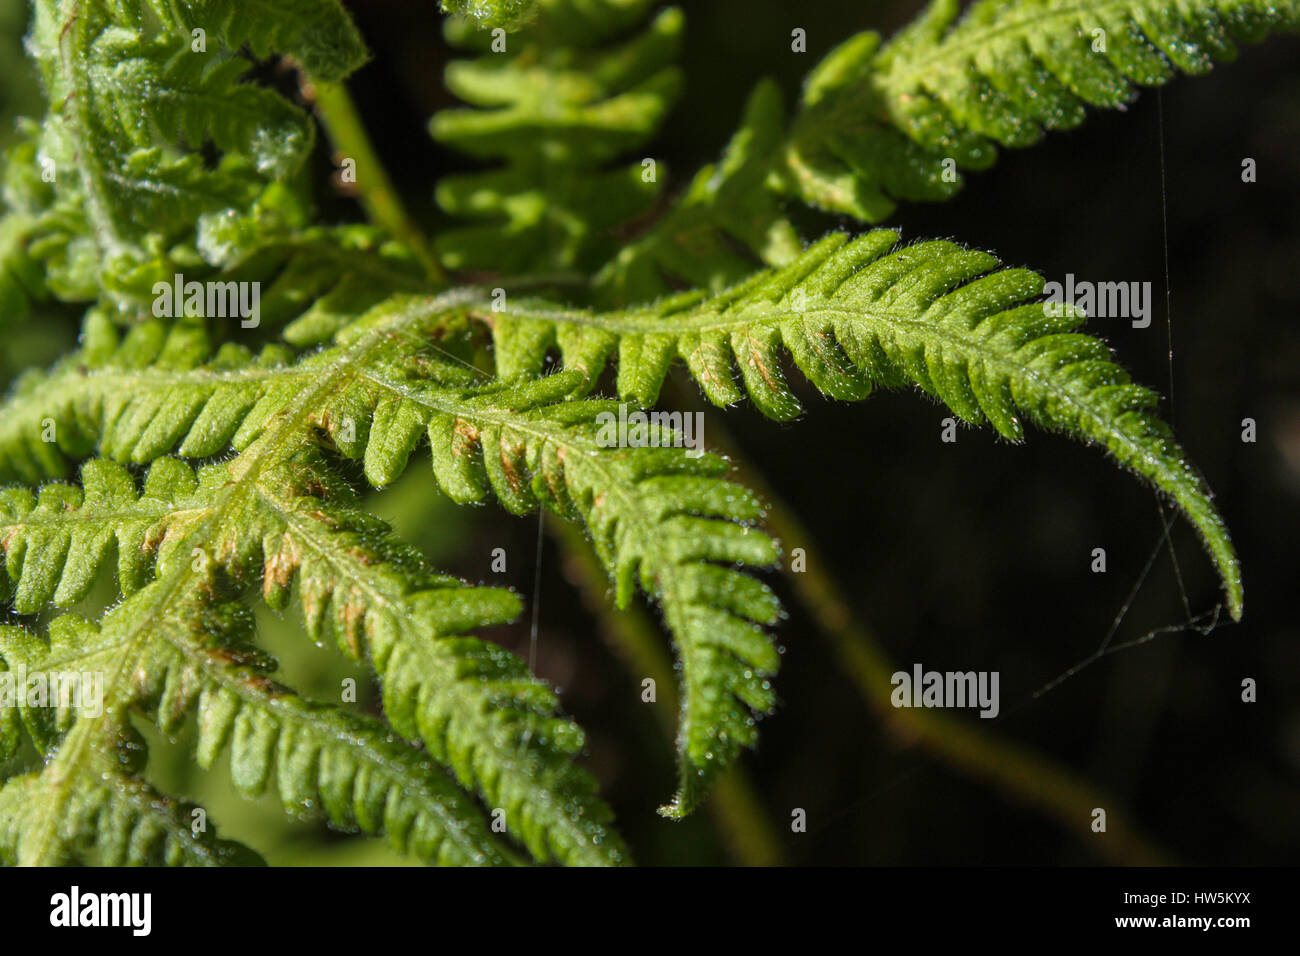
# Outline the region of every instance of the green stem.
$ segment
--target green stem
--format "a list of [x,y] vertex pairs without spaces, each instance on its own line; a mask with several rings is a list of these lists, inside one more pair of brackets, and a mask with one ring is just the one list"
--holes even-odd
[[408,247],[423,265],[430,279],[440,285],[447,283],[446,274],[438,263],[422,233],[408,215],[381,162],[373,147],[346,87],[340,83],[321,82],[303,76],[302,87],[304,97],[315,105],[319,117],[334,147],[336,163],[346,158],[355,161],[356,195],[371,221],[383,228]]
[[868,630],[856,622],[851,606],[817,557],[812,536],[794,512],[763,479],[760,471],[748,463],[734,441],[718,423],[710,423],[710,445],[731,459],[738,480],[760,495],[767,504],[766,526],[788,548],[793,541],[809,555],[805,570],[797,573],[784,561],[781,569],[800,601],[822,628],[843,668],[868,706],[896,740],[926,749],[959,772],[984,780],[1012,797],[1060,821],[1070,832],[1081,833],[1091,825],[1093,808],[1106,808],[1107,831],[1103,834],[1088,833],[1097,839],[1090,845],[1102,856],[1125,865],[1153,865],[1166,862],[1163,853],[1138,833],[1110,799],[1049,758],[939,712],[917,708],[895,708],[892,703],[894,665]]
[[[546,525],[564,549],[566,575],[579,589],[588,608],[599,616],[606,638],[620,655],[624,657],[633,673],[654,679],[658,698],[653,710],[669,738],[674,734],[674,716],[677,712],[674,672],[657,627],[641,607],[633,606],[621,611],[609,605],[607,577],[589,542],[576,526],[568,522],[551,522]],[[737,861],[750,866],[781,865],[781,847],[773,826],[747,775],[739,764],[734,764],[717,781],[707,806]]]

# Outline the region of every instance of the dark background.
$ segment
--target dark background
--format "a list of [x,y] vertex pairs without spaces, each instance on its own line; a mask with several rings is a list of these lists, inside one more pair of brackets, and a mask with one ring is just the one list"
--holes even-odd
[[[950,237],[1056,278],[1153,282],[1155,305],[1150,329],[1101,318],[1091,324],[1139,381],[1161,391],[1181,441],[1213,487],[1243,559],[1246,619],[1208,634],[1171,633],[1099,661],[1035,701],[1033,692],[1097,649],[1161,534],[1154,494],[1095,450],[1041,431],[1014,447],[987,430],[961,429],[956,445],[938,440],[944,410],[919,393],[879,394],[857,405],[830,403],[800,385],[808,413],[794,424],[773,424],[746,407],[727,412],[725,422],[780,495],[796,507],[814,538],[802,545],[849,594],[853,611],[901,668],[1000,671],[1003,716],[978,725],[1051,756],[1106,793],[1170,859],[1188,863],[1293,863],[1300,859],[1300,629],[1296,622],[1296,536],[1300,529],[1300,328],[1300,38],[1278,36],[1204,78],[1180,78],[1121,112],[1094,113],[1083,127],[1002,157],[946,205],[903,205],[889,221],[908,237]],[[784,652],[778,715],[764,722],[759,750],[745,759],[787,863],[1100,863],[1088,817],[1066,827],[987,785],[884,737],[816,626],[778,579],[791,614],[778,633]],[[542,561],[537,672],[562,687],[565,706],[590,733],[590,759],[641,863],[724,862],[732,858],[707,813],[676,825],[653,814],[672,789],[671,748],[639,697],[640,681],[606,645],[563,574],[561,555],[548,539]],[[665,160],[671,185],[718,156],[755,81],[774,75],[793,102],[803,74],[840,40],[865,27],[891,32],[921,3],[687,2],[686,96],[649,152]],[[431,196],[437,177],[472,165],[434,145],[424,130],[429,114],[453,103],[439,80],[447,54],[433,2],[357,0],[349,3],[376,57],[351,83],[361,113],[413,214],[431,231],[440,227]],[[507,548],[510,583],[532,595],[537,519],[513,519],[496,509],[428,511],[404,504],[435,493],[419,465],[376,506],[445,568],[473,580],[503,582],[488,570],[492,547]],[[1173,566],[1162,554],[1119,629],[1117,643],[1186,619]],[[1181,519],[1173,534],[1191,613],[1209,610],[1219,598],[1212,567]],[[279,862],[319,862],[307,833],[264,821]],[[1171,315],[1166,314],[1160,134],[1163,113]],[[527,654],[527,615],[520,625],[485,635]],[[350,200],[321,196],[327,216],[356,217]],[[808,810],[808,833],[788,832],[792,807]],[[790,29],[807,29],[808,53],[790,53]],[[809,237],[852,222],[809,218]],[[1108,551],[1108,573],[1088,571],[1094,547]],[[178,784],[214,801],[193,776],[176,769]],[[1258,703],[1241,702],[1241,680],[1258,681]],[[222,825],[242,804],[226,800],[212,811]],[[1257,160],[1258,182],[1240,181],[1244,157]],[[1240,441],[1246,416],[1258,422],[1257,443]]]

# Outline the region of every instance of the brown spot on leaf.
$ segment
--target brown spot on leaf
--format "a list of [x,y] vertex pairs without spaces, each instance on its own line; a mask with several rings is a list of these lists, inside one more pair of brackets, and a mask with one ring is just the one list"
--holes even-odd
[[263,593],[268,596],[276,591],[287,589],[298,566],[297,556],[291,540],[287,534],[282,537],[281,548],[265,562]]
[[480,435],[479,430],[471,423],[458,418],[455,423],[453,431],[452,453],[459,456],[470,454],[478,442]]
[[350,651],[356,658],[361,656],[361,642],[365,613],[364,605],[354,602],[349,602],[343,605],[342,614],[344,626],[344,630]]

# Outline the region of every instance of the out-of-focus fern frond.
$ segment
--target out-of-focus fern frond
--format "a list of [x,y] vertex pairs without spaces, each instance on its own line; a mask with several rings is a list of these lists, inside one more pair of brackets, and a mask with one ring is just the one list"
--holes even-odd
[[447,268],[517,274],[596,269],[616,247],[615,227],[648,212],[662,184],[654,159],[645,156],[623,166],[619,160],[648,141],[678,94],[681,78],[675,64],[683,23],[681,11],[668,7],[632,39],[614,40],[639,20],[650,4],[644,0],[603,0],[594,4],[569,0],[542,0],[538,19],[521,32],[494,41],[463,21],[449,20],[447,31],[453,43],[478,46],[480,57],[450,64],[445,79],[452,92],[475,107],[442,111],[434,116],[431,129],[435,139],[478,157],[503,160],[505,164],[482,172],[445,177],[437,188],[438,205],[454,216],[483,222],[449,231],[439,238],[438,251]]

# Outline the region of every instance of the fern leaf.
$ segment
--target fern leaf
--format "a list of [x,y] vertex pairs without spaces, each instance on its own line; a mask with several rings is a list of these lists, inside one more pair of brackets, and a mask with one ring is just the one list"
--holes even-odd
[[820,393],[841,400],[861,400],[876,386],[916,385],[945,403],[960,418],[974,424],[989,423],[1011,442],[1023,440],[1022,414],[1044,426],[1105,447],[1121,465],[1148,480],[1175,501],[1200,534],[1219,571],[1233,618],[1240,617],[1242,597],[1239,564],[1209,491],[1156,413],[1157,395],[1131,382],[1101,341],[1073,331],[1085,317],[1071,306],[1053,310],[1041,301],[1042,277],[1023,269],[1000,269],[995,257],[937,240],[898,247],[896,233],[880,229],[850,241],[843,233],[828,236],[782,270],[760,273],[716,296],[685,295],[645,308],[607,314],[518,303],[491,319],[500,373],[505,377],[535,375],[552,346],[558,346],[566,367],[579,369],[592,382],[616,352],[619,394],[646,404],[654,402],[671,362],[680,356],[711,401],[724,406],[748,395],[765,415],[785,421],[802,410],[780,367],[783,349]]
[[[138,326],[96,372],[86,376],[72,367],[19,397],[0,438],[0,462],[12,440],[19,444],[7,461],[30,462],[31,437],[21,430],[36,424],[22,409],[42,409],[59,423],[59,441],[66,449],[93,446],[120,460],[150,460],[177,447],[187,456],[213,455],[230,443],[249,454],[283,413],[309,392],[319,403],[309,418],[332,438],[340,453],[363,460],[367,477],[376,486],[394,480],[423,436],[430,440],[436,478],[453,500],[476,503],[492,493],[517,514],[541,504],[586,524],[625,605],[638,585],[661,605],[683,662],[682,783],[677,805],[683,814],[696,805],[716,772],[755,738],[754,719],[772,706],[769,676],[776,670],[777,658],[763,627],[777,619],[777,604],[765,585],[722,564],[770,566],[777,555],[771,539],[751,526],[762,514],[753,496],[721,477],[727,465],[711,455],[693,459],[671,447],[624,449],[602,444],[599,416],[616,405],[564,401],[583,381],[576,372],[516,385],[477,384],[422,343],[453,306],[477,300],[473,290],[433,299],[398,299],[377,308],[339,336],[340,344],[290,366],[266,357],[257,363],[231,349],[206,368],[191,363],[185,328]],[[379,667],[384,667],[383,648],[370,648]],[[436,754],[443,745],[437,736],[425,741]],[[349,575],[362,572],[348,561]]]
[[[947,241],[900,245],[894,232],[828,236],[805,250],[782,204],[789,197],[870,221],[889,215],[898,199],[943,199],[960,187],[951,170],[987,168],[1000,146],[1021,147],[1082,122],[1088,107],[1123,108],[1137,91],[1234,57],[1237,44],[1300,25],[1300,0],[941,0],[888,43],[867,32],[836,48],[809,77],[790,123],[774,83],[760,83],[725,151],[650,218],[665,178],[644,151],[679,92],[682,11],[643,0],[441,0],[448,40],[477,57],[447,66],[446,85],[466,105],[434,116],[433,137],[494,167],[440,181],[436,201],[460,223],[435,244],[445,266],[497,275],[510,289],[577,288],[568,305],[469,286],[431,295],[442,274],[385,184],[362,204],[387,227],[322,225],[311,209],[312,116],[256,78],[251,61],[283,56],[341,144],[360,128],[338,84],[368,56],[341,0],[36,0],[28,44],[49,101],[42,123],[24,122],[5,158],[0,246],[0,325],[25,321],[34,302],[87,303],[77,348],[49,370],[24,373],[0,406],[0,480],[21,483],[0,489],[0,600],[23,626],[0,625],[0,858],[7,863],[197,865],[262,862],[194,821],[204,813],[153,789],[139,720],[169,735],[192,729],[196,760],[207,771],[227,758],[234,787],[248,798],[275,794],[286,814],[384,838],[398,851],[437,864],[624,864],[630,856],[582,759],[586,737],[517,657],[473,634],[519,617],[519,596],[441,574],[363,508],[357,488],[389,485],[427,442],[435,484],[457,504],[497,501],[514,515],[547,509],[585,529],[621,609],[641,594],[657,606],[677,651],[681,681],[676,790],[662,815],[691,814],[773,711],[780,602],[754,570],[775,566],[780,547],[762,528],[762,501],[728,478],[729,462],[683,440],[687,419],[658,411],[633,438],[618,425],[653,406],[677,358],[716,406],[750,398],[766,416],[787,421],[803,411],[783,367],[795,366],[824,397],[859,401],[877,387],[918,387],[964,419],[1021,442],[1026,420],[1104,448],[1183,510],[1214,560],[1234,619],[1242,614],[1241,570],[1208,488],[1157,413],[1158,396],[1131,381],[1073,308],[1044,303],[1042,278]],[[277,663],[252,644],[252,592],[277,611],[299,607],[307,635],[369,669],[380,687],[383,718],[301,696],[273,679]],[[226,316],[150,315],[157,285],[214,279],[258,284],[262,330],[238,342]],[[122,599],[94,622],[67,612],[112,572]],[[62,694],[69,677],[102,677],[102,699]],[[618,399],[590,397],[614,362]]]
[[125,467],[104,460],[88,461],[81,470],[81,485],[48,484],[35,496],[25,486],[0,490],[0,549],[4,551],[8,594],[4,594],[18,614],[34,614],[50,604],[67,608],[85,596],[115,549],[120,590],[127,595],[144,586],[152,569],[152,559],[165,536],[183,532],[207,512],[207,502],[194,495],[195,480],[192,470],[178,461],[163,458],[151,466],[142,494],[137,497],[135,482]]
[[[469,629],[515,619],[520,607],[513,594],[491,588],[470,588],[453,579],[429,574],[413,551],[385,543],[379,521],[338,503],[325,509],[315,497],[293,491],[302,485],[329,482],[327,473],[313,467],[264,491],[262,500],[284,523],[276,551],[267,550],[264,594],[275,607],[288,601],[290,583],[295,575],[308,633],[319,640],[332,637],[349,656],[369,659],[380,678],[386,717],[403,737],[422,740],[437,759],[452,769],[463,786],[479,790],[489,805],[504,809],[510,830],[540,860],[595,865],[625,862],[626,850],[609,825],[611,815],[597,794],[595,781],[573,761],[584,747],[584,736],[574,723],[556,715],[559,704],[551,690],[530,675],[521,660],[495,646],[460,634]],[[336,488],[332,496],[336,501],[347,496]]]
[[248,60],[215,52],[206,56],[195,54],[186,42],[165,36],[144,43],[134,31],[111,27],[99,36],[92,47],[92,82],[113,114],[107,119],[114,137],[142,149],[154,145],[159,131],[169,143],[180,144],[193,152],[209,140],[219,151],[251,158],[258,172],[279,179],[296,169],[310,151],[315,131],[306,114],[274,91],[241,81],[251,66]]
[[[648,140],[678,93],[681,75],[674,65],[684,18],[676,8],[666,9],[638,36],[611,50],[591,47],[628,26],[650,5],[644,2],[548,0],[540,4],[540,19],[517,37],[509,37],[506,52],[488,52],[478,60],[453,62],[447,69],[446,84],[456,95],[480,108],[445,110],[435,115],[430,128],[435,139],[478,157],[505,159],[507,165],[483,172],[443,178],[437,189],[437,203],[452,216],[487,222],[455,229],[438,237],[438,252],[447,268],[521,273],[594,268],[609,258],[613,227],[648,211],[658,191],[658,177],[646,179],[642,163],[610,169],[609,163]],[[449,39],[464,44],[473,43],[476,35],[454,20],[448,22]]]
[[[279,605],[296,575],[310,633],[335,637],[352,656],[368,655],[382,679],[390,718],[401,732],[419,739],[518,823],[518,834],[539,858],[581,862],[619,862],[626,856],[591,780],[572,763],[583,737],[570,722],[555,717],[555,697],[512,657],[461,635],[466,628],[511,619],[519,608],[514,596],[491,589],[448,588],[448,581],[425,573],[408,553],[378,546],[380,530],[354,511],[299,496],[286,498],[287,489],[323,483],[327,476],[296,480],[265,463],[258,469],[258,504],[241,511],[206,545],[237,580],[264,578],[266,597]],[[103,361],[81,355],[103,374],[130,377],[128,408],[103,406],[104,393],[71,395],[67,411],[82,424],[59,425],[65,437],[89,425],[74,442],[88,442],[127,459],[178,444],[189,454],[202,445],[217,451],[233,440],[241,449],[270,436],[263,428],[297,395],[319,393],[322,370],[350,379],[357,368],[334,352],[322,353],[296,368],[275,360],[250,365],[240,349],[224,348],[210,368],[194,369],[197,358],[206,354],[206,339],[197,328],[159,324],[139,326]],[[50,539],[67,542],[80,522],[64,520],[44,539],[42,553],[61,567],[29,567],[22,559],[30,545],[22,537],[42,530],[29,516],[42,510],[18,490],[12,510],[24,518],[10,527],[9,566],[27,606],[35,601],[38,579],[44,595],[76,592],[69,580],[93,577],[92,560],[80,553],[74,565]],[[148,524],[154,510],[133,529],[119,509],[116,519],[137,540],[165,542],[208,517],[196,511],[185,480],[177,478],[166,532]],[[339,433],[351,413],[363,435],[369,418],[353,408],[358,386],[339,381],[339,406],[328,402],[313,419]],[[68,490],[58,485],[41,493],[68,518]],[[218,489],[229,481],[230,472],[211,470],[200,481]],[[298,444],[270,441],[274,456],[289,455]],[[398,341],[381,329],[361,343]],[[144,497],[166,482],[150,473]],[[82,399],[105,413],[102,432],[92,423],[98,416]],[[196,374],[188,384],[170,376],[188,369]],[[101,496],[95,495],[86,517],[95,518]],[[309,437],[304,421],[296,443]],[[118,484],[130,486],[118,468]],[[112,326],[99,323],[111,339]],[[330,499],[344,497],[335,486]],[[163,375],[151,388],[148,377]]]
[[[48,288],[62,298],[88,300],[106,297],[122,310],[136,311],[152,297],[153,284],[181,272],[211,272],[212,261],[199,258],[200,226],[205,220],[239,218],[272,233],[306,217],[301,185],[287,182],[311,149],[314,129],[307,114],[271,90],[246,82],[247,61],[232,54],[246,39],[263,55],[273,48],[293,54],[332,75],[352,69],[365,55],[337,0],[295,0],[294,4],[155,3],[160,30],[138,13],[116,5],[89,5],[62,0],[38,0],[27,45],[40,67],[51,109],[42,127],[10,154],[5,198],[24,226],[20,249],[49,268]],[[191,28],[214,32],[210,49],[191,34]],[[39,176],[22,170],[35,159]],[[209,143],[216,151],[216,162],[203,151]],[[233,49],[219,47],[223,35]]]
[[741,750],[756,741],[756,719],[773,708],[770,679],[780,662],[764,626],[776,622],[780,607],[767,586],[736,568],[772,566],[778,554],[772,540],[753,526],[763,512],[753,495],[722,477],[729,466],[716,456],[687,457],[665,433],[656,437],[660,447],[616,448],[603,433],[602,413],[617,414],[616,403],[563,401],[582,381],[572,372],[503,389],[496,385],[457,390],[373,372],[368,396],[357,401],[369,426],[360,455],[372,484],[382,484],[394,477],[423,433],[428,434],[437,482],[453,500],[470,503],[494,494],[509,511],[523,514],[542,505],[584,524],[615,587],[616,604],[626,607],[638,585],[662,607],[681,660],[683,689],[678,741],[680,789],[664,813],[681,817],[696,808],[714,778]]
[[[332,638],[347,655],[371,663],[380,677],[387,717],[406,738],[425,742],[435,759],[453,770],[464,786],[478,789],[490,806],[505,808],[512,831],[539,860],[597,864],[622,862],[626,855],[592,780],[574,761],[585,740],[573,722],[556,715],[558,700],[514,655],[463,634],[470,629],[513,620],[519,613],[519,600],[506,590],[467,587],[457,580],[431,572],[415,552],[392,541],[386,526],[347,503],[353,494],[318,464],[299,463],[273,470],[258,482],[257,502],[226,521],[223,531],[204,545],[232,581],[261,581],[265,598],[278,609],[287,605],[294,582],[309,634],[319,642]],[[99,459],[82,467],[83,491],[69,484],[46,485],[37,497],[20,488],[0,493],[0,538],[18,612],[29,612],[51,603],[65,606],[79,599],[107,561],[116,539],[122,591],[132,594],[159,565],[188,562],[196,530],[211,519],[219,504],[216,491],[231,482],[229,467],[212,465],[197,474],[175,459],[159,459],[150,468],[138,497],[130,474],[120,465]]]
[[[777,620],[780,606],[766,585],[736,569],[741,566],[773,566],[778,554],[770,538],[753,526],[763,513],[753,494],[723,478],[729,465],[713,455],[692,459],[673,447],[612,448],[602,435],[601,413],[617,414],[616,403],[567,401],[559,405],[546,404],[572,390],[581,380],[567,373],[508,392],[481,391],[452,403],[434,389],[372,376],[380,395],[364,456],[372,481],[391,475],[392,448],[412,447],[422,429],[428,432],[438,484],[457,502],[480,501],[491,491],[509,511],[524,513],[542,505],[585,524],[603,564],[615,584],[615,601],[625,608],[639,586],[661,606],[681,660],[683,692],[678,741],[680,788],[664,814],[683,817],[696,807],[719,772],[756,739],[756,719],[771,710],[774,700],[769,679],[777,669],[779,658],[764,628]],[[668,434],[656,438],[668,445]]]
[[[49,773],[29,773],[9,779],[0,789],[0,857],[12,865],[167,866],[219,866],[260,865],[263,861],[252,851],[232,841],[218,840],[211,830],[196,834],[192,831],[194,806],[163,796],[141,780],[106,771],[102,774],[83,774],[68,782],[56,782]],[[56,808],[59,819],[50,819]]]
[[[115,71],[114,56],[122,54],[124,44],[144,41],[140,35],[113,22],[109,10],[47,0],[37,4],[29,45],[40,64],[51,108],[41,146],[46,158],[65,175],[57,180],[56,192],[67,195],[85,217],[85,231],[92,235],[109,269],[128,269],[142,254],[143,237],[153,230],[164,235],[175,230],[177,220],[193,219],[206,210],[248,206],[255,196],[256,182],[242,171],[238,157],[231,157],[221,172],[207,173],[200,158],[192,153],[166,156],[161,143],[133,141],[124,133],[130,122],[115,119],[126,105],[128,118],[145,111],[142,103],[125,101],[129,91],[118,89],[124,75]],[[136,92],[152,89],[147,82],[133,86]],[[137,221],[141,208],[149,215]],[[140,66],[150,61],[142,56]]]
[[166,24],[178,21],[187,36],[195,29],[217,34],[229,49],[236,50],[247,43],[255,55],[265,58],[275,53],[285,54],[297,60],[312,77],[324,81],[338,81],[359,68],[368,58],[368,51],[340,0],[148,0],[155,12]]
[[[758,518],[757,505],[718,477],[716,461],[693,462],[671,449],[609,449],[597,442],[596,416],[610,407],[560,400],[595,377],[617,350],[620,393],[642,403],[654,401],[672,358],[682,356],[711,399],[723,405],[749,394],[769,416],[788,419],[800,409],[779,369],[782,348],[821,392],[840,399],[862,399],[874,385],[917,385],[944,401],[967,422],[990,422],[1011,441],[1023,438],[1021,416],[1107,447],[1118,461],[1172,496],[1196,527],[1217,563],[1234,617],[1241,613],[1240,575],[1230,541],[1204,484],[1154,413],[1155,395],[1131,383],[1099,341],[1073,332],[1081,315],[1050,315],[1038,299],[1043,280],[1026,270],[998,269],[995,258],[940,241],[896,248],[896,234],[880,230],[853,241],[831,235],[783,270],[761,274],[713,298],[681,297],[643,310],[597,313],[522,303],[495,314],[473,289],[434,299],[398,299],[379,307],[337,336],[340,344],[292,365],[268,352],[259,360],[233,350],[205,368],[187,354],[184,328],[132,330],[109,366],[89,375],[66,372],[25,395],[8,421],[33,430],[22,408],[43,408],[65,428],[59,443],[92,445],[123,460],[149,460],[177,447],[187,455],[213,455],[228,444],[250,450],[287,408],[300,407],[309,393],[318,404],[308,415],[346,456],[362,458],[372,484],[391,482],[423,434],[429,434],[438,481],[456,501],[479,501],[491,489],[510,510],[525,512],[540,502],[586,523],[624,602],[636,581],[664,607],[684,668],[681,813],[698,802],[697,770],[720,766],[753,737],[752,719],[771,704],[766,678],[776,664],[760,628],[777,614],[765,590],[743,575],[717,577],[712,563],[770,564],[775,555],[767,538],[734,526]],[[478,385],[421,343],[458,307],[491,320],[499,370],[520,385]],[[676,504],[670,513],[645,513],[651,476]],[[554,343],[571,373],[534,381]]]
[[[209,768],[227,746],[235,788],[249,797],[260,795],[274,782],[286,812],[308,816],[315,807],[336,827],[386,834],[396,850],[442,864],[499,864],[511,861],[470,799],[419,751],[393,740],[383,726],[331,706],[307,703],[264,676],[274,665],[240,639],[252,627],[248,612],[237,604],[209,604],[193,599],[163,603],[175,585],[164,579],[146,587],[109,613],[98,628],[72,614],[57,618],[48,645],[12,628],[0,640],[0,650],[12,669],[20,665],[30,674],[98,671],[110,675],[105,692],[113,694],[102,719],[112,728],[123,707],[139,708],[165,732],[175,732],[189,714],[199,711],[197,750],[200,764]],[[86,776],[87,761],[75,762],[77,734],[90,734],[96,715],[43,708],[23,709],[34,737],[49,740],[66,727],[36,728],[37,721],[64,723],[72,728],[52,752],[50,777],[57,781]],[[101,821],[110,840],[118,821]],[[134,665],[124,688],[125,663]]]
[[1162,85],[1179,72],[1196,75],[1235,57],[1237,43],[1258,41],[1272,31],[1300,28],[1300,7],[1292,0],[1181,0],[980,0],[961,15],[959,0],[934,0],[921,17],[883,48],[874,32],[857,35],[832,52],[808,80],[802,111],[792,130],[782,163],[786,189],[817,206],[875,223],[891,213],[896,199],[944,199],[960,188],[957,180],[943,175],[945,159],[965,169],[984,169],[994,162],[997,144],[1019,148],[1037,142],[1044,130],[1067,129],[1082,123],[1087,107],[1122,108],[1134,98],[1137,88]]

